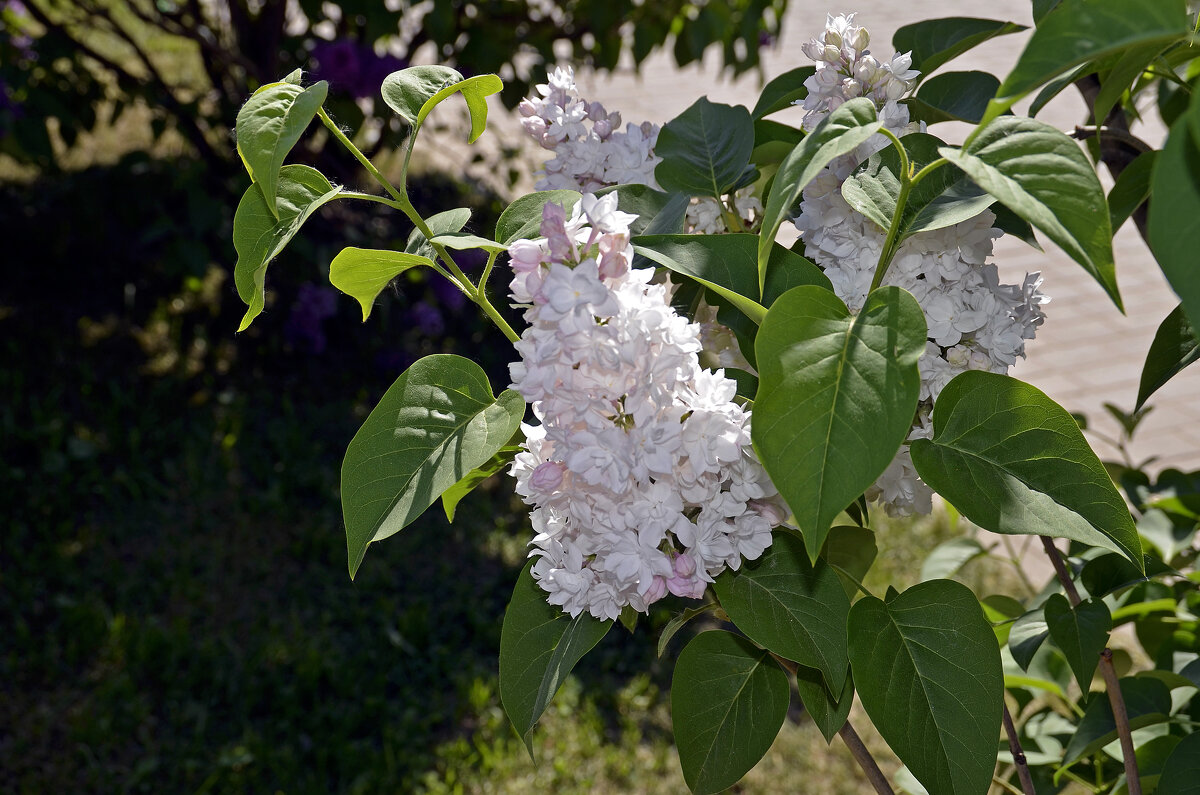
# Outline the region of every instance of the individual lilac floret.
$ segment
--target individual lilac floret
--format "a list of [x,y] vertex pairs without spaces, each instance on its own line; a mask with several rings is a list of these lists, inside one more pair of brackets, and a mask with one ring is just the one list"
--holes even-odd
[[523,426],[525,441],[512,466],[517,492],[532,508],[534,576],[550,601],[574,616],[586,611],[600,619],[615,619],[627,605],[641,612],[669,593],[698,599],[716,574],[762,555],[771,542],[771,530],[790,514],[752,450],[749,412],[734,402],[736,383],[699,365],[700,327],[674,313],[666,285],[652,283],[653,270],[631,268],[630,222],[636,217],[617,210],[615,193],[601,198],[586,193],[570,218],[558,205],[545,205],[540,240],[515,242],[510,249],[514,273],[510,295],[526,308],[528,327],[516,345],[522,360],[510,365],[513,387],[529,401],[540,424]]

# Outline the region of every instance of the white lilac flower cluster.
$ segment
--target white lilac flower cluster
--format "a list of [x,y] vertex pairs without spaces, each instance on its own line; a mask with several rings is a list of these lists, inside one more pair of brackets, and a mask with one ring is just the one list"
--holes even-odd
[[722,234],[729,231],[723,208],[728,207],[737,214],[743,228],[750,229],[756,227],[761,220],[764,209],[752,186],[737,190],[722,201],[709,197],[693,197],[685,213],[685,227],[689,233],[708,234]]
[[662,160],[653,153],[659,130],[658,126],[645,121],[641,125],[627,124],[624,132],[620,132],[621,118],[618,112],[609,113],[599,102],[587,102],[578,95],[572,68],[558,67],[548,78],[548,83],[535,87],[541,98],[525,98],[518,107],[524,129],[540,146],[555,153],[555,157],[545,163],[536,186],[538,190],[569,189],[585,192],[593,192],[607,186],[623,184],[645,184],[655,188],[654,167]]
[[698,599],[717,573],[759,557],[772,541],[771,530],[789,514],[750,444],[750,413],[734,402],[735,382],[699,366],[700,329],[672,310],[666,285],[652,283],[653,270],[631,268],[630,222],[636,217],[617,210],[615,194],[599,198],[586,193],[570,219],[558,204],[545,205],[539,240],[514,241],[509,250],[514,273],[510,296],[525,308],[529,326],[516,346],[522,360],[510,366],[513,386],[531,403],[541,425],[523,427],[526,440],[511,468],[517,491],[532,508],[534,576],[554,604],[574,616],[585,611],[600,619],[615,619],[626,605],[643,612],[668,593]]
[[[996,216],[988,209],[975,217],[946,228],[916,234],[902,242],[882,282],[911,292],[925,311],[929,338],[919,364],[922,381],[919,410],[909,440],[932,436],[929,417],[934,399],[953,377],[971,368],[1004,374],[1024,352],[1024,346],[1044,320],[1042,306],[1050,300],[1040,292],[1040,273],[1027,274],[1021,285],[1000,284],[996,265],[986,262],[1001,231],[992,227]],[[854,153],[836,161],[805,188],[796,223],[805,244],[805,254],[825,271],[838,295],[852,311],[859,311],[865,302],[887,232],[850,207],[839,189],[848,175],[873,152],[888,144],[878,135]],[[900,136],[920,127],[909,124],[908,109],[897,102],[917,73],[911,70],[908,55],[897,55],[881,66],[865,49],[869,35],[848,16],[829,17],[824,35],[803,45],[804,52],[819,62],[818,72],[809,79],[806,124],[816,125],[825,114],[848,99],[859,96],[872,96],[886,126]],[[930,512],[932,491],[919,479],[905,445],[866,496],[879,500],[892,515]]]

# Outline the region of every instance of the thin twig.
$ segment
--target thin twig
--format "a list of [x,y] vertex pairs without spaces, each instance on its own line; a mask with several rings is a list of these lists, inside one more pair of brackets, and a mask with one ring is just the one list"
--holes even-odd
[[872,756],[848,721],[839,730],[839,734],[879,795],[894,795],[894,791]]
[[1067,569],[1061,554],[1050,538],[1046,536],[1039,536],[1044,548],[1056,572],[1058,578],[1065,591],[1072,606],[1077,606],[1081,600],[1071,575]]
[[1019,736],[1006,703],[1002,704],[1003,725],[1008,738],[1010,751],[1013,758],[1024,795],[1036,795],[1035,789],[1024,752],[1019,740]]

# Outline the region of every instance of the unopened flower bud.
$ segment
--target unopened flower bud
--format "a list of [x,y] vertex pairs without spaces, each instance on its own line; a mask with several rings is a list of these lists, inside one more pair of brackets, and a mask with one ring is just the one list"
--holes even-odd
[[537,112],[537,108],[530,99],[526,98],[521,101],[518,105],[518,111],[521,116],[528,117],[534,116]]
[[530,487],[536,491],[547,494],[552,492],[561,485],[566,468],[563,463],[555,461],[546,461],[536,467],[530,477]]
[[866,29],[859,27],[854,33],[850,43],[850,47],[858,52],[862,52],[867,48],[869,41],[869,34]]

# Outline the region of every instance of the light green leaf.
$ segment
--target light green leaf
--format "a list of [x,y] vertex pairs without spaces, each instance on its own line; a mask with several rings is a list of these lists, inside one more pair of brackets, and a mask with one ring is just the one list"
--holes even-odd
[[537,192],[525,195],[513,201],[501,214],[497,222],[494,238],[507,246],[519,239],[534,239],[540,236],[540,227],[544,205],[554,203],[563,206],[568,217],[581,197],[578,192],[570,190],[552,190]]
[[449,521],[453,522],[458,503],[483,482],[507,467],[523,448],[517,445],[508,445],[503,447],[485,463],[477,467],[448,489],[442,493],[441,498],[443,509]]
[[532,756],[532,735],[538,721],[574,666],[604,637],[613,625],[612,621],[598,621],[585,611],[573,618],[547,601],[548,597],[531,575],[532,561],[523,570],[518,579],[502,625],[499,661],[499,687],[503,709]]
[[471,77],[442,88],[425,102],[417,116],[417,126],[421,125],[432,109],[454,93],[461,93],[467,105],[471,119],[471,131],[467,143],[474,143],[486,129],[488,110],[486,97],[503,91],[503,81],[495,74],[486,74]]
[[[1130,729],[1137,729],[1167,720],[1171,709],[1171,697],[1169,687],[1158,679],[1126,677],[1119,681],[1120,691],[1125,703]],[[1067,745],[1062,763],[1064,768],[1104,747],[1118,737],[1110,701],[1105,696],[1091,699],[1075,734]],[[1171,790],[1159,790],[1165,793]]]
[[946,147],[940,149],[941,154],[964,171],[978,185],[1045,234],[1094,277],[1118,307],[1122,307],[1115,276],[1108,211],[1105,195],[1094,168],[1075,141],[1049,124],[1023,117],[1004,117],[994,121],[963,150]]
[[1064,0],[1041,19],[1016,64],[997,92],[984,123],[1010,107],[1019,99],[1056,76],[1080,64],[1129,47],[1157,42],[1163,45],[1187,35],[1188,27],[1183,0],[1154,0],[1150,2],[1130,2],[1126,0]]
[[773,303],[754,343],[761,380],[755,403],[752,439],[764,466],[792,510],[811,556],[820,550],[833,519],[875,481],[891,461],[910,430],[921,386],[916,362],[925,346],[926,330],[923,312],[910,294],[893,286],[872,292],[860,313],[855,317],[833,293],[816,286],[800,286],[787,292]]
[[780,166],[768,195],[759,236],[758,263],[760,289],[764,286],[771,248],[780,227],[803,190],[833,159],[852,151],[876,133],[883,124],[877,120],[874,103],[868,98],[860,97],[846,102],[828,115],[784,160]]
[[964,17],[950,17],[926,20],[903,26],[897,30],[893,37],[893,45],[896,52],[900,53],[912,51],[912,66],[927,76],[943,64],[974,47],[992,38],[1025,30],[1025,26],[1010,22]]
[[526,410],[522,396],[510,389],[495,398],[483,369],[470,360],[447,353],[423,357],[402,374],[379,401],[348,446],[341,470],[341,491],[351,577],[356,572],[370,543],[387,538],[412,522],[444,492],[497,453],[516,433]]
[[266,206],[275,218],[282,217],[276,202],[280,170],[288,153],[297,142],[324,102],[328,91],[327,83],[322,81],[306,88],[287,82],[270,84],[254,94],[239,111],[236,122],[237,147],[245,166],[253,181],[260,187]]
[[987,790],[996,761],[1004,687],[1000,655],[993,632],[971,590],[948,579],[922,583],[884,600],[865,596],[852,607],[849,619],[850,657],[860,701],[885,741],[931,794],[975,795]]
[[960,121],[976,123],[981,119],[986,109],[989,97],[993,96],[1000,83],[999,79],[988,73],[977,71],[949,72],[934,77],[923,83],[915,95],[907,101],[912,121],[921,121],[931,124],[947,121]]
[[756,121],[766,116],[789,107],[799,100],[803,100],[808,92],[803,83],[816,72],[814,66],[803,66],[791,70],[769,81],[763,88],[751,114],[752,118]]
[[854,689],[852,678],[848,675],[839,696],[835,699],[826,685],[821,671],[800,665],[796,674],[797,690],[806,710],[828,743],[832,742],[832,739],[846,722],[853,703]]
[[507,250],[507,246],[496,241],[468,233],[458,232],[436,234],[432,242],[449,249],[459,250],[480,249],[489,252],[502,252]]
[[753,169],[749,162],[753,144],[753,123],[749,112],[743,107],[712,103],[702,97],[660,130],[654,153],[664,159],[656,166],[655,177],[664,190],[695,196],[718,198],[746,182]]
[[717,793],[734,784],[757,763],[771,746],[786,716],[789,700],[789,688],[786,675],[767,651],[756,648],[745,639],[724,631],[712,631],[699,634],[684,648],[676,664],[672,680],[671,703],[674,736],[685,781],[695,795]]
[[1195,241],[1200,238],[1200,142],[1200,93],[1194,95],[1187,112],[1180,116],[1171,127],[1166,143],[1153,168],[1151,195],[1164,199],[1150,201],[1148,223],[1150,244],[1159,265],[1175,293],[1179,296],[1186,315],[1193,329],[1200,328],[1200,261],[1197,257]]
[[1158,791],[1166,795],[1200,795],[1200,732],[1196,732],[1182,739],[1165,761],[1158,784]]
[[1036,388],[1008,376],[972,370],[955,377],[940,394],[933,411],[934,438],[914,441],[910,448],[915,467],[923,480],[977,525],[996,533],[1043,535],[1069,539],[1123,553],[1138,567],[1142,566],[1141,547],[1129,510],[1071,415]]
[[[467,208],[456,208],[431,215],[425,222],[434,237],[456,233],[463,229],[470,218],[472,212]],[[410,233],[405,246],[405,253],[418,255],[431,259],[435,259],[437,255],[424,234],[419,228],[414,228]]]
[[920,582],[951,577],[970,561],[978,557],[984,556],[988,553],[975,539],[962,537],[949,540],[938,545],[923,561],[920,574]]
[[810,564],[803,541],[787,532],[779,532],[759,560],[745,563],[738,571],[727,570],[717,577],[713,586],[720,602],[734,624],[757,644],[801,665],[819,670],[830,691],[840,693],[844,686],[848,668],[846,622],[851,604],[836,574],[822,559]]
[[330,265],[329,277],[331,284],[343,292],[355,298],[361,304],[363,321],[367,321],[375,300],[383,289],[399,274],[417,266],[433,266],[433,262],[428,257],[402,252],[347,247],[336,256]]
[[275,213],[270,210],[258,183],[252,184],[242,197],[235,212],[233,239],[238,258],[233,272],[239,296],[248,306],[238,330],[243,331],[262,312],[265,302],[265,275],[268,264],[281,252],[307,219],[319,208],[337,196],[341,189],[332,187],[327,179],[316,170],[303,165],[292,165],[281,168],[278,177]]
[[[960,170],[947,164],[930,173],[912,188],[902,212],[897,238],[898,243],[917,233],[949,227],[974,217],[993,204],[995,199],[977,186]],[[846,179],[841,190],[847,202],[886,231],[892,222],[901,186],[899,176],[902,166],[898,152],[893,144],[869,159]],[[918,169],[941,159],[940,149],[945,143],[930,134],[912,133],[901,139],[913,168]]]
[[1135,412],[1141,409],[1150,396],[1182,370],[1200,358],[1200,338],[1189,321],[1182,305],[1178,305],[1161,323],[1151,344],[1141,375]]
[[381,94],[386,104],[412,127],[418,126],[418,117],[425,104],[442,89],[459,82],[463,79],[461,74],[456,70],[446,66],[436,65],[412,66],[389,74],[384,80],[381,87]]
[[1150,196],[1152,175],[1159,151],[1151,150],[1140,154],[1126,166],[1117,179],[1107,198],[1110,212],[1110,225],[1114,234]]
[[1112,618],[1106,605],[1099,598],[1090,598],[1073,607],[1064,595],[1055,593],[1051,595],[1044,605],[1044,611],[1049,634],[1055,644],[1064,654],[1084,695],[1089,692],[1100,654],[1107,645],[1112,625]]

